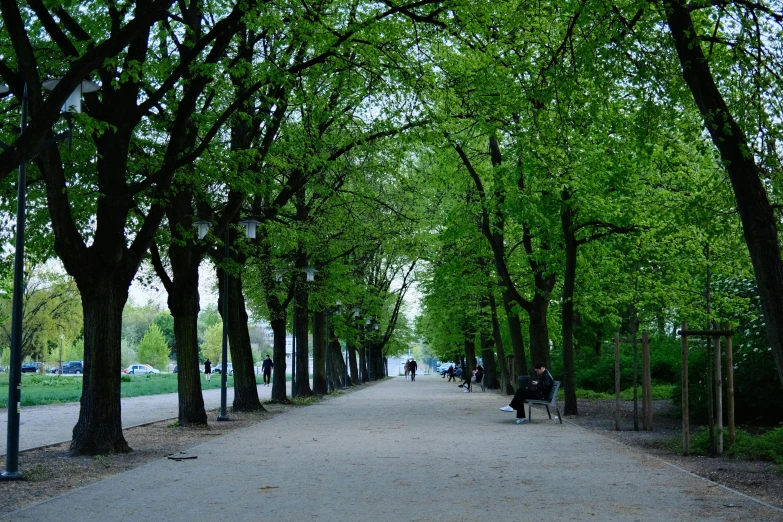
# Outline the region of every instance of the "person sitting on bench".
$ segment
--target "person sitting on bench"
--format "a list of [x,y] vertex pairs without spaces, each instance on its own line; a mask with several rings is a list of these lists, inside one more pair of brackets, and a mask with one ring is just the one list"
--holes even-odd
[[538,400],[544,400],[548,399],[554,384],[553,378],[549,371],[545,368],[542,362],[536,362],[534,366],[536,374],[539,376],[539,380],[534,380],[530,383],[533,385],[532,389],[520,386],[509,405],[499,409],[502,411],[510,412],[516,410],[516,423],[521,424],[526,421],[524,407],[525,399]]
[[464,392],[468,393],[473,382],[480,383],[483,378],[484,370],[482,366],[479,363],[476,368],[472,373],[472,376],[466,378],[458,387],[464,387]]

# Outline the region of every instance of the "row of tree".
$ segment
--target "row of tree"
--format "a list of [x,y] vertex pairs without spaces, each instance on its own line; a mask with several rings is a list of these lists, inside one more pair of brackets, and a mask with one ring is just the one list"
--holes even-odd
[[[131,283],[147,261],[167,292],[177,352],[181,425],[206,422],[198,370],[199,265],[208,257],[216,267],[220,314],[226,314],[235,380],[234,409],[259,409],[246,310],[269,319],[274,332],[275,372],[285,372],[285,330],[290,318],[302,354],[313,329],[314,378],[298,380],[296,394],[322,393],[345,373],[337,339],[347,340],[352,383],[361,376],[380,377],[383,352],[399,347],[402,301],[419,267],[427,268],[426,313],[419,324],[431,343],[472,354],[478,341],[488,370],[509,392],[514,375],[526,373],[528,357],[548,361],[551,345],[550,308],[558,306],[568,412],[575,412],[574,334],[581,327],[597,339],[626,322],[631,331],[647,320],[668,329],[682,317],[708,322],[721,318],[703,306],[697,274],[739,275],[752,267],[774,360],[783,375],[783,276],[775,212],[779,150],[780,13],[764,2],[599,2],[576,0],[553,3],[475,0],[337,0],[310,5],[284,1],[207,3],[142,0],[120,4],[99,0],[52,6],[36,1],[1,0],[0,76],[11,92],[0,100],[5,113],[15,111],[27,90],[31,122],[21,135],[4,125],[0,163],[11,180],[11,166],[30,161],[31,257],[58,256],[80,292],[84,321],[84,392],[71,450],[76,454],[127,451],[118,413],[122,313]],[[100,80],[101,91],[84,95],[86,111],[69,119],[78,131],[71,147],[52,145],[64,99],[87,77]],[[333,308],[337,300],[383,325],[376,336]],[[245,237],[238,224],[248,217],[259,224],[255,238]],[[278,373],[271,395],[286,400],[283,373]],[[51,95],[42,96],[42,81],[60,78]],[[514,357],[513,369],[505,363],[504,335]],[[195,223],[210,222],[210,233],[200,238]],[[312,284],[303,277],[307,268],[319,270]],[[297,374],[307,375],[307,359],[299,358]],[[3,199],[13,211],[12,181]]]

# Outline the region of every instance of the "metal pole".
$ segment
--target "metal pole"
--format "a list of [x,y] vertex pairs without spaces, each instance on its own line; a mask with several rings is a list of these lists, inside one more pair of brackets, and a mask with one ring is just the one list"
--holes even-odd
[[[19,164],[18,177],[18,185],[14,277],[12,304],[12,324],[10,370],[9,378],[6,465],[6,471],[0,475],[0,480],[17,480],[22,478],[18,465],[21,392],[21,371],[22,355],[21,348],[22,332],[24,269],[24,240],[26,217],[26,161]],[[27,122],[28,99],[27,86],[25,85],[23,93],[21,116],[21,134],[25,130]]]
[[[220,413],[217,420],[222,421],[228,420],[226,411],[227,395],[227,364],[228,342],[228,329],[227,325],[228,311],[228,298],[229,294],[228,281],[228,270],[224,265],[224,291],[223,314],[223,336],[221,362],[221,400]],[[229,256],[229,228],[227,224],[224,245],[224,259],[227,263]]]

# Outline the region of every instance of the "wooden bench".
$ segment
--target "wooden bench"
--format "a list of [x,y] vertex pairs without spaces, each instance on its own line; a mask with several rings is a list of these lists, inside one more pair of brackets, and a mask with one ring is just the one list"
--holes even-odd
[[557,402],[557,395],[560,385],[560,381],[554,381],[554,384],[550,393],[550,397],[546,400],[535,400],[527,399],[525,401],[528,405],[528,422],[531,422],[532,405],[540,405],[545,407],[551,420],[551,416],[550,407],[554,408],[557,413],[557,417],[561,425],[563,423]]

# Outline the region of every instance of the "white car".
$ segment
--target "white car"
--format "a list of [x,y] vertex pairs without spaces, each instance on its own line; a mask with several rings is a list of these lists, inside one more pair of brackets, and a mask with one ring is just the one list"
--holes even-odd
[[123,370],[123,373],[128,374],[155,374],[160,373],[159,370],[155,369],[147,364],[133,364]]

